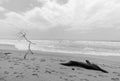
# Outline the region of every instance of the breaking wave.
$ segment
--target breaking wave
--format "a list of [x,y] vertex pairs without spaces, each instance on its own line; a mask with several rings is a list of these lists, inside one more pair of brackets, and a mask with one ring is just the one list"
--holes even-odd
[[[51,52],[59,52],[64,53],[79,54],[83,54],[98,55],[111,56],[109,55],[116,56],[120,56],[120,42],[116,42],[104,41],[78,41],[62,40],[32,40],[32,42],[36,44],[32,45],[31,44],[31,49],[34,50],[44,51]],[[0,44],[6,44],[13,45],[19,50],[27,50],[27,47],[28,43],[22,40],[23,41],[11,40],[0,40]]]

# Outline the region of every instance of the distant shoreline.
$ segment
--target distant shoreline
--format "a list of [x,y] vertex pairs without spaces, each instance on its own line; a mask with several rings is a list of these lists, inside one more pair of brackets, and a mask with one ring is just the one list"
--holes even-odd
[[[34,41],[37,40],[55,40],[59,41],[57,40],[63,41],[61,40],[65,41],[63,40],[76,41],[101,41],[105,42],[103,41],[110,42],[120,42],[120,40],[91,40],[87,39],[85,40],[73,39],[29,39]],[[0,38],[0,40],[13,40],[18,41],[20,40],[14,39],[4,39]]]
[[8,44],[0,44],[0,49],[13,50],[19,50],[14,46],[16,45]]
[[[40,40],[42,41],[38,40],[34,40],[33,42],[37,42],[38,46],[36,45],[37,46],[33,46],[33,48],[30,48],[34,51],[46,52],[57,53],[61,53],[68,54],[73,55],[71,54],[78,55],[82,55],[80,54],[87,55],[102,56],[120,56],[119,50],[120,46],[120,43],[115,42],[117,43],[109,42],[111,43],[107,42],[109,43],[104,42],[100,42],[96,41],[97,42],[92,41],[94,42],[90,41],[91,42],[84,41],[80,42],[82,41],[72,42],[70,40],[70,42],[66,40],[67,41],[62,40],[64,41],[60,40],[62,41],[52,40],[45,40],[47,41]],[[25,41],[18,42],[17,40],[5,40],[7,41],[2,40],[2,43],[0,40],[0,49],[3,50],[1,49],[6,50],[13,50],[26,51],[27,49],[27,44],[23,42]],[[64,46],[64,44],[66,46],[65,49],[60,49],[65,47]],[[80,48],[82,47],[82,44],[84,48]],[[51,47],[52,46],[54,47]]]
[[[36,56],[42,56],[40,55],[50,57],[48,56],[52,57],[51,56],[55,57],[53,56],[57,57],[55,56],[60,57],[64,57],[73,58],[83,58],[85,60],[89,58],[93,59],[102,60],[100,61],[104,60],[102,61],[106,60],[104,61],[115,62],[119,62],[120,64],[120,56],[105,56],[95,55],[91,55],[87,54],[89,55],[85,54],[76,54],[72,53],[74,54],[70,53],[72,54],[68,53],[64,53],[54,52],[43,51],[35,50],[37,51],[33,50],[33,54],[34,53],[33,56],[35,55]],[[12,54],[17,53],[21,53],[23,56],[26,52],[26,50],[12,50],[2,49],[0,50],[4,53],[7,52],[14,53]],[[28,54],[28,58],[29,56],[30,55],[31,57],[32,54]],[[77,60],[78,59],[76,59],[76,60]]]

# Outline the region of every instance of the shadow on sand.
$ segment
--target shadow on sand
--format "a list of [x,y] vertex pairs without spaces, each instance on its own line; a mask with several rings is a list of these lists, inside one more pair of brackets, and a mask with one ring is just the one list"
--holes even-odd
[[81,67],[86,69],[93,70],[101,71],[105,73],[107,73],[109,72],[101,68],[97,65],[92,63],[87,60],[86,59],[86,63],[82,62],[72,61],[70,61],[66,63],[59,63],[62,65],[71,67],[72,66],[77,67]]

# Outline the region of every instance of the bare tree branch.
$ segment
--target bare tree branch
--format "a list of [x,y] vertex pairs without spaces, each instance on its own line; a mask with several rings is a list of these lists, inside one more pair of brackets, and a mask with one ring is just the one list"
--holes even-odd
[[20,32],[17,34],[20,34],[20,37],[24,38],[26,41],[27,43],[28,41],[28,49],[25,55],[24,54],[24,59],[26,59],[26,58],[29,53],[34,54],[31,49],[31,44],[36,44],[34,43],[27,38],[26,36],[26,32]]

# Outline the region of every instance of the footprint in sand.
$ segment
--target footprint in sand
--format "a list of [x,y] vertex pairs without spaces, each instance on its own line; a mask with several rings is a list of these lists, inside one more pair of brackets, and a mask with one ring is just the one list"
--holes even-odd
[[120,73],[116,72],[113,72],[113,74],[115,74],[120,77]]
[[45,59],[40,59],[40,62],[45,62],[47,60]]
[[26,76],[22,75],[17,75],[16,78],[24,78]]
[[14,65],[18,65],[20,64],[16,62],[15,64],[14,62]]
[[70,75],[67,77],[74,78],[78,76],[75,75]]
[[61,60],[61,59],[58,61],[62,62],[66,62],[66,60]]
[[91,74],[87,74],[87,76],[97,78],[97,76]]
[[116,75],[120,77],[120,74],[118,74]]
[[111,78],[112,81],[120,81],[120,79],[118,78]]
[[103,75],[99,74],[98,76],[103,78],[108,77],[107,75]]
[[11,67],[8,68],[13,69],[15,68],[11,66]]
[[4,71],[4,74],[9,74],[9,72],[8,71]]
[[61,79],[65,81],[74,81],[72,80],[71,80],[65,77],[60,76],[60,80]]
[[78,72],[78,74],[84,74],[82,72]]
[[51,74],[53,72],[46,70],[45,73]]
[[39,75],[37,73],[33,73],[32,76],[35,76],[39,78]]
[[13,74],[18,74],[18,72],[13,72]]
[[5,78],[1,77],[3,78],[0,78],[0,81],[6,81]]
[[90,81],[87,79],[80,79],[80,81]]
[[36,58],[32,58],[29,60],[34,61],[36,60]]

